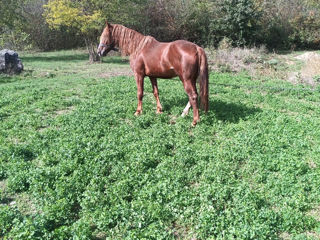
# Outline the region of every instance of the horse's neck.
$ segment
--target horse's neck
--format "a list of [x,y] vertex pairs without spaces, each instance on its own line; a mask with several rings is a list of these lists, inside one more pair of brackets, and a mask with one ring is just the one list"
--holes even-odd
[[114,28],[112,34],[114,40],[115,46],[120,48],[122,53],[123,54],[129,56],[127,55],[133,56],[149,43],[156,40],[152,37],[148,36],[144,36],[144,35],[133,30],[125,27],[121,25],[114,25]]
[[154,38],[150,36],[144,36],[143,40],[142,38],[138,45],[133,54],[137,54],[143,49],[148,47],[151,43],[156,41],[155,38]]

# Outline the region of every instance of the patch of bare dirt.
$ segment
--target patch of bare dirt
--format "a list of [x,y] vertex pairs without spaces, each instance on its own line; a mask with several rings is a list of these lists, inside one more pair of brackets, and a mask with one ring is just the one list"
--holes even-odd
[[320,54],[319,54],[315,52],[308,52],[304,53],[295,57],[294,58],[298,60],[307,61],[309,61],[311,59],[320,58]]
[[108,71],[101,74],[100,77],[107,78],[121,76],[132,76],[134,75],[130,67],[128,65],[128,68],[109,68],[109,70]]
[[281,233],[279,237],[279,238],[283,240],[287,240],[291,239],[291,237],[289,233],[285,232],[283,233]]
[[5,180],[1,180],[3,181],[0,181],[0,188],[3,192],[6,188],[6,186],[7,184]]
[[294,59],[304,62],[303,63],[303,65],[300,71],[297,71],[288,73],[288,80],[293,83],[295,84],[302,83],[307,84],[313,86],[320,83],[320,54],[319,54],[315,52],[307,52],[294,57]]
[[318,221],[320,221],[320,206],[318,206],[314,208],[309,212],[308,211],[308,215],[312,217]]
[[177,239],[186,239],[195,240],[197,239],[194,234],[192,234],[189,228],[178,224],[179,223],[174,222],[172,226],[173,234],[176,240]]
[[70,107],[65,108],[67,109],[63,109],[55,111],[55,115],[54,113],[55,116],[63,115],[67,114],[71,112],[76,108],[72,106]]

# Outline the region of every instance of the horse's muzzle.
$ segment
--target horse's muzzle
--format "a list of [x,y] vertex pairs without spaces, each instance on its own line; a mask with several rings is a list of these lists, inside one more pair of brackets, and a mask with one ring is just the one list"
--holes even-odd
[[97,52],[100,57],[102,56],[106,56],[108,52],[112,50],[114,45],[112,44],[108,44],[100,43],[98,47]]
[[97,52],[98,56],[101,57],[102,57],[105,51],[101,50],[98,49]]
[[106,55],[106,52],[105,54],[106,50],[104,47],[98,47],[97,52],[97,54],[101,57]]

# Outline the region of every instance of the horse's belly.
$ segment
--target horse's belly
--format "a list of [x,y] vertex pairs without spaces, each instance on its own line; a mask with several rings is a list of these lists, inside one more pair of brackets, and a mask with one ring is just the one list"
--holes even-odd
[[146,69],[146,75],[151,77],[166,78],[172,78],[177,76],[178,75],[173,67],[168,67],[170,68],[162,68]]
[[157,74],[147,74],[147,76],[159,78],[172,78],[177,76],[177,74],[175,73],[161,73]]

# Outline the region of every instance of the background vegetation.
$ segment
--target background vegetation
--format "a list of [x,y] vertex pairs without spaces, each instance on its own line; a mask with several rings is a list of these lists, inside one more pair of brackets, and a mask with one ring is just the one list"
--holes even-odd
[[76,0],[7,0],[1,3],[0,16],[0,47],[8,46],[14,48],[37,48],[41,50],[68,48],[79,46],[89,45],[93,42],[97,42],[97,37],[100,33],[106,19],[110,22],[123,24],[147,35],[151,35],[162,41],[169,41],[177,39],[186,39],[205,46],[216,46],[226,36],[234,46],[257,46],[264,44],[270,49],[296,49],[307,48],[320,49],[320,1],[312,0],[214,0],[136,0],[132,1],[126,0],[92,0],[88,1]]

